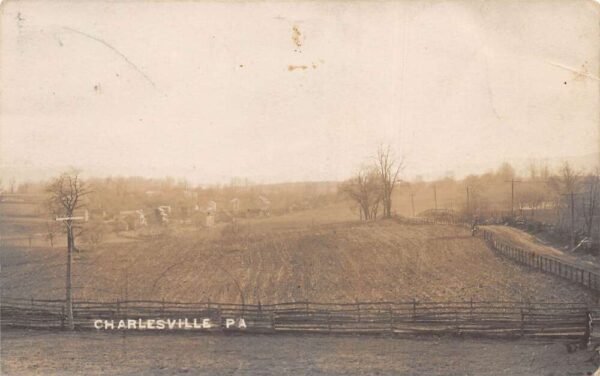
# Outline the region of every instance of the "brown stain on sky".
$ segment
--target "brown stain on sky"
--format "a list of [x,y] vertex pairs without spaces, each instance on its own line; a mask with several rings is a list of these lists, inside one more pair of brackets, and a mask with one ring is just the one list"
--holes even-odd
[[296,47],[300,48],[302,45],[304,38],[297,25],[294,25],[292,29],[292,40]]
[[305,70],[309,67],[306,65],[288,65],[288,71],[301,70]]

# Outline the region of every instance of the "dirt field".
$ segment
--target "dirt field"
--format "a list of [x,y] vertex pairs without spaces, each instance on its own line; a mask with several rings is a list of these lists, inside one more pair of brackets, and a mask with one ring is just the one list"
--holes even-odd
[[[74,270],[75,299],[114,300],[118,298],[240,302],[242,293],[247,303],[265,303],[303,300],[347,302],[357,300],[470,300],[591,301],[589,293],[569,283],[542,273],[531,272],[494,255],[481,240],[472,238],[466,229],[453,226],[403,225],[391,220],[372,223],[345,222],[337,223],[319,214],[307,212],[293,216],[241,223],[238,233],[232,233],[226,228],[216,228],[209,232],[173,231],[162,237],[126,243],[109,243],[77,255]],[[11,297],[63,298],[65,249],[38,249],[12,248],[2,250],[2,295]]]
[[585,375],[596,368],[590,360],[592,353],[583,351],[567,354],[564,344],[524,341],[498,341],[437,338],[406,339],[361,337],[296,336],[250,336],[172,335],[77,333],[58,333],[10,331],[2,333],[1,366],[3,375],[63,375],[78,374],[93,375],[104,374],[167,375],[178,374],[201,375],[457,375]]

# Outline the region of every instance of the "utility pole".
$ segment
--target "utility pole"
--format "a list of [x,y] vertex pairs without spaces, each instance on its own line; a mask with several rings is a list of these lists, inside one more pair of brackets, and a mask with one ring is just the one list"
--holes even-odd
[[75,248],[75,240],[73,232],[73,221],[80,220],[88,221],[88,213],[86,209],[84,216],[70,216],[59,218],[58,216],[55,221],[61,221],[65,223],[67,230],[67,254],[66,277],[66,313],[68,326],[70,330],[74,329],[73,307],[72,294],[72,274],[73,252]]
[[466,197],[467,215],[470,215],[470,201],[469,186],[467,186],[466,189]]
[[514,218],[514,183],[521,183],[521,181],[516,180],[513,178],[510,180],[504,181],[506,182],[510,182],[511,184],[511,217]]
[[72,276],[73,252],[76,251],[74,230],[75,224],[74,222],[79,220],[88,221],[88,213],[86,209],[84,216],[75,216],[75,211],[83,207],[85,196],[90,193],[80,179],[77,171],[69,173],[64,173],[52,181],[46,191],[51,194],[48,199],[48,203],[52,211],[56,216],[55,220],[64,224],[67,234],[67,252],[66,275],[66,295],[65,304],[68,328],[74,329],[72,287]]
[[575,211],[574,198],[575,192],[571,191],[568,193],[560,194],[563,196],[567,196],[569,197],[570,205],[570,214],[571,218],[570,219],[570,244],[572,249],[575,245]]
[[436,184],[434,184],[433,187],[434,196],[435,212],[437,213],[438,206],[437,203],[437,193]]
[[415,215],[414,197],[414,194],[415,193],[411,192],[408,194],[410,195],[411,203],[412,213],[412,217],[416,216]]
[[574,247],[575,245],[574,230],[575,226],[574,219],[575,214],[574,213],[574,192],[572,191],[570,192],[571,210],[571,227],[570,231],[571,235],[571,246]]

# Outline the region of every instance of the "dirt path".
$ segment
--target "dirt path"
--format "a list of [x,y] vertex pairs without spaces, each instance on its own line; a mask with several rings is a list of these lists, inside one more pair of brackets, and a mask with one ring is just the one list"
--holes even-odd
[[512,375],[585,375],[596,368],[589,360],[592,354],[584,351],[568,354],[563,344],[546,342],[461,339],[445,338],[411,338],[407,339],[363,337],[297,336],[240,336],[136,334],[74,333],[8,331],[2,334],[1,347],[1,369],[3,375],[125,375],[265,375],[423,375],[438,376],[461,375],[493,376]]
[[493,225],[491,226],[482,226],[482,228],[492,232],[511,245],[529,250],[541,254],[547,255],[561,259],[569,263],[574,264],[586,269],[600,273],[600,264],[592,260],[587,260],[559,249],[544,244],[534,236],[523,231],[509,226]]

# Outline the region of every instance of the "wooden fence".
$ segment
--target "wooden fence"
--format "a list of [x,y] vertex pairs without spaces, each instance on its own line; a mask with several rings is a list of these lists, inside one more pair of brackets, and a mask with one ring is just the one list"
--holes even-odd
[[513,246],[506,242],[499,239],[491,232],[484,229],[480,234],[492,250],[518,263],[546,273],[552,274],[583,286],[600,293],[600,276],[596,273],[565,261],[559,258],[548,255],[543,255],[538,253]]
[[[600,293],[600,275],[592,271],[550,255],[543,255],[539,253],[514,246],[498,237],[491,232],[480,227],[475,236],[483,238],[491,249],[500,255],[508,258],[518,263],[546,273],[552,274],[583,286]],[[397,220],[402,223],[415,224],[439,224],[465,226],[469,228],[470,224],[456,220],[443,220],[428,218],[410,218],[402,217]]]
[[405,224],[421,225],[425,224],[452,225],[456,225],[468,227],[470,224],[460,219],[453,217],[448,217],[443,219],[439,218],[419,217],[409,217],[398,216],[394,217],[397,222]]
[[[268,305],[247,305],[205,302],[193,303],[158,301],[125,301],[103,302],[79,301],[74,304],[74,320],[76,329],[94,329],[95,319],[117,322],[121,320],[176,319],[200,319],[209,318],[215,325],[210,331],[230,331],[262,333],[386,334],[391,335],[443,334],[500,337],[534,337],[576,339],[589,338],[591,331],[590,308],[580,303],[474,302],[422,302],[414,300],[407,302],[370,302],[336,303],[296,302]],[[28,328],[59,329],[65,327],[64,301],[3,298],[0,308],[0,323],[3,328]],[[226,319],[244,319],[246,327],[225,327]]]
[[[407,302],[363,302],[339,303],[294,302],[266,305],[249,305],[203,302],[131,301],[98,302],[90,301],[78,301],[74,303],[74,320],[76,329],[94,329],[96,320],[103,320],[117,322],[121,320],[190,319],[208,319],[215,324],[211,331],[233,331],[257,333],[303,333],[416,335],[421,334],[444,334],[498,337],[573,338],[588,340],[592,335],[592,322],[600,310],[582,303],[481,302],[422,302],[414,300]],[[40,300],[13,298],[1,298],[0,303],[0,327],[58,329],[66,327],[65,304],[64,300]],[[596,291],[600,289],[600,276],[551,256],[542,255],[509,245],[484,229],[477,234],[484,239],[492,250],[517,262],[547,273],[551,273]],[[398,220],[407,223],[422,224],[429,223],[466,225],[458,222],[443,222],[420,218],[403,218]],[[244,318],[245,328],[234,326],[227,328],[227,320]]]

